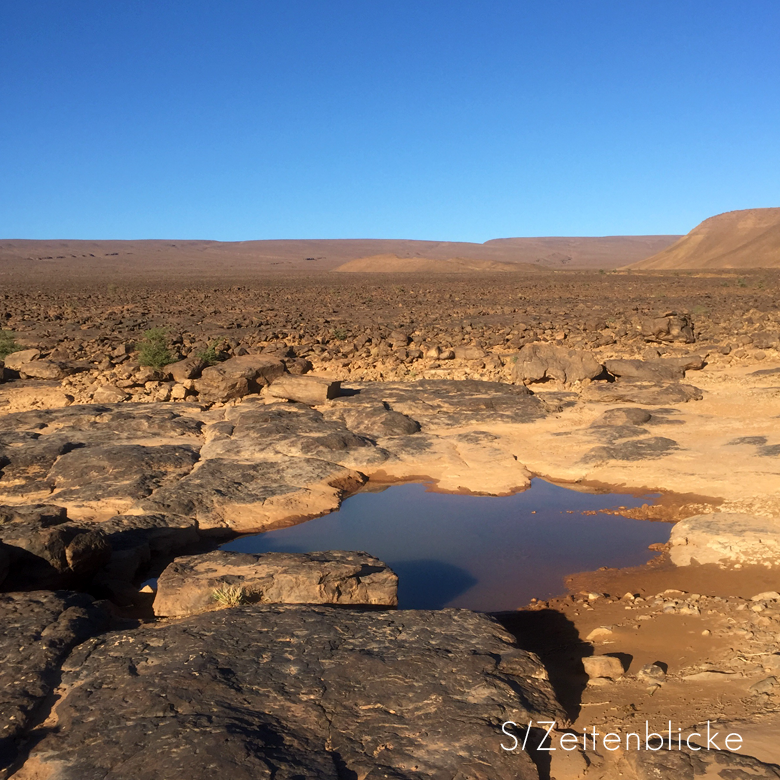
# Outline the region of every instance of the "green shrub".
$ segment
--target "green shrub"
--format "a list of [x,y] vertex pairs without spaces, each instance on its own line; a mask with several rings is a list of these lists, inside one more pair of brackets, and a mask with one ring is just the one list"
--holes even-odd
[[341,341],[345,340],[348,334],[346,330],[342,328],[337,328],[333,330],[333,335],[334,339]]
[[217,349],[218,344],[220,343],[218,339],[213,341],[209,342],[208,346],[202,351],[195,354],[206,366],[212,366],[219,362],[223,359],[220,353]]
[[174,361],[174,356],[169,347],[167,333],[166,329],[157,327],[145,331],[143,340],[138,344],[140,365],[150,367],[158,370]]
[[19,344],[16,343],[12,332],[0,330],[0,360],[3,360],[8,355],[19,350],[21,348]]

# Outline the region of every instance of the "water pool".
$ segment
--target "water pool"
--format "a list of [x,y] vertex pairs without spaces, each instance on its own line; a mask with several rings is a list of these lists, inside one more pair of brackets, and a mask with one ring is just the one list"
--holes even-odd
[[582,493],[535,478],[527,491],[506,497],[463,495],[436,493],[424,484],[405,484],[362,492],[345,500],[339,511],[290,527],[235,539],[220,549],[241,552],[307,552],[335,549],[365,551],[385,561],[399,576],[399,608],[432,609],[458,607],[484,611],[510,610],[527,604],[532,597],[542,599],[565,592],[563,578],[568,574],[595,569],[641,565],[656,554],[647,549],[649,544],[668,541],[672,523],[643,521],[610,514],[587,515],[582,512],[609,508],[641,506],[648,498],[617,494]]

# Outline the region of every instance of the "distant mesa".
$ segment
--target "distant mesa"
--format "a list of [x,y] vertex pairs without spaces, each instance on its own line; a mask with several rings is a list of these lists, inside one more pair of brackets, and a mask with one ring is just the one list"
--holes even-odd
[[378,254],[351,260],[333,269],[337,272],[356,273],[472,273],[486,272],[537,273],[544,271],[538,267],[528,263],[504,262],[474,258],[456,257],[442,259],[427,257],[400,257],[395,254]]
[[686,269],[725,269],[780,268],[780,208],[762,208],[728,212],[707,219],[673,244],[650,257],[628,266],[633,269],[651,270]]

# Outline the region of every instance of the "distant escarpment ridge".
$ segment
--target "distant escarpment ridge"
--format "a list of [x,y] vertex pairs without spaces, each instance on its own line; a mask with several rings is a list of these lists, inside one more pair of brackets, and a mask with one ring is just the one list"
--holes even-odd
[[354,259],[332,270],[336,272],[369,273],[472,273],[479,272],[542,273],[546,270],[544,266],[526,263],[498,261],[457,257],[442,259],[419,257],[400,257],[394,254],[382,254]]
[[[497,239],[481,243],[384,239],[303,239],[226,242],[203,240],[64,240],[0,239],[0,274],[20,273],[49,278],[53,272],[64,278],[90,276],[107,273],[117,279],[135,276],[152,277],[236,277],[258,273],[331,271],[352,261],[389,256],[398,258],[399,272],[404,260],[424,272],[440,266],[434,262],[430,269],[422,268],[421,260],[456,262],[461,271],[505,270],[502,264],[522,264],[553,269],[610,269],[628,265],[654,254],[673,243],[680,236],[613,236],[609,237],[558,237]],[[447,265],[446,270],[452,272],[456,265]],[[474,269],[467,266],[473,261],[477,261]],[[489,268],[482,264],[496,264]]]
[[652,256],[632,264],[630,268],[643,270],[780,268],[780,208],[761,208],[728,212],[706,219],[685,236]]

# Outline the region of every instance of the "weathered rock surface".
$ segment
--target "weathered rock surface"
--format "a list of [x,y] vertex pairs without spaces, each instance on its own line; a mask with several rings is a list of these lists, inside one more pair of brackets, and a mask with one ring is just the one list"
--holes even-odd
[[612,383],[600,383],[590,385],[583,394],[586,399],[607,403],[635,403],[645,405],[657,405],[661,406],[678,404],[694,400],[701,400],[703,395],[700,389],[691,385],[675,382],[668,383],[628,382],[619,381]]
[[640,326],[640,331],[643,337],[648,341],[693,343],[695,339],[693,324],[688,316],[672,314],[666,316],[642,319]]
[[536,769],[525,753],[510,754],[500,749],[503,720],[565,719],[537,658],[515,647],[509,635],[488,617],[465,611],[358,612],[329,607],[246,607],[203,614],[166,626],[110,635],[88,642],[70,657],[61,686],[62,700],[34,738],[39,739],[16,779],[54,779],[167,777],[212,778],[217,767],[236,780],[365,777],[494,780],[538,777]]
[[60,380],[78,371],[78,367],[66,362],[61,361],[43,360],[35,360],[27,363],[23,363],[18,370],[22,379]]
[[[680,448],[675,440],[665,437],[655,436],[644,438],[634,438],[617,443],[592,448],[583,458],[584,462],[592,463],[611,460],[626,461],[641,461],[665,456]],[[643,432],[643,429],[635,429],[628,434],[633,436],[635,431]],[[624,435],[624,430],[619,432]]]
[[4,362],[6,368],[13,371],[19,372],[23,365],[39,359],[41,354],[39,350],[35,349],[28,349],[10,353],[5,357]]
[[206,366],[202,359],[198,355],[193,355],[171,364],[165,367],[165,371],[175,382],[181,382],[192,379],[196,379],[200,377],[203,370]]
[[750,564],[776,565],[780,559],[780,521],[776,518],[756,517],[751,515],[728,512],[721,512],[690,517],[677,523],[672,530],[670,538],[670,558],[676,566],[686,566],[696,562],[701,564],[714,563],[722,566]]
[[290,522],[291,518],[303,519],[336,509],[342,496],[357,489],[365,480],[359,473],[322,459],[298,457],[277,461],[240,462],[232,459],[210,458],[190,474],[173,485],[162,487],[141,504],[146,512],[191,516],[197,519],[201,531],[224,532],[263,529]]
[[517,354],[509,358],[512,380],[519,384],[537,383],[552,380],[568,385],[597,377],[603,373],[604,367],[593,354],[582,350],[566,348],[544,343],[536,343],[524,346]]
[[0,762],[0,774],[15,759],[18,739],[30,725],[40,707],[58,681],[60,665],[73,647],[106,627],[107,616],[102,607],[86,595],[61,591],[57,592],[40,591],[36,592],[0,594],[0,658]]
[[159,578],[154,610],[157,616],[182,617],[244,603],[323,604],[378,606],[392,607],[397,605],[397,576],[384,563],[365,553],[334,551],[315,553],[267,553],[258,555],[216,551],[209,553],[178,558],[165,569]]
[[322,404],[329,400],[339,397],[341,382],[319,377],[303,375],[286,375],[272,382],[268,389],[269,395],[273,397],[302,403],[313,406]]

